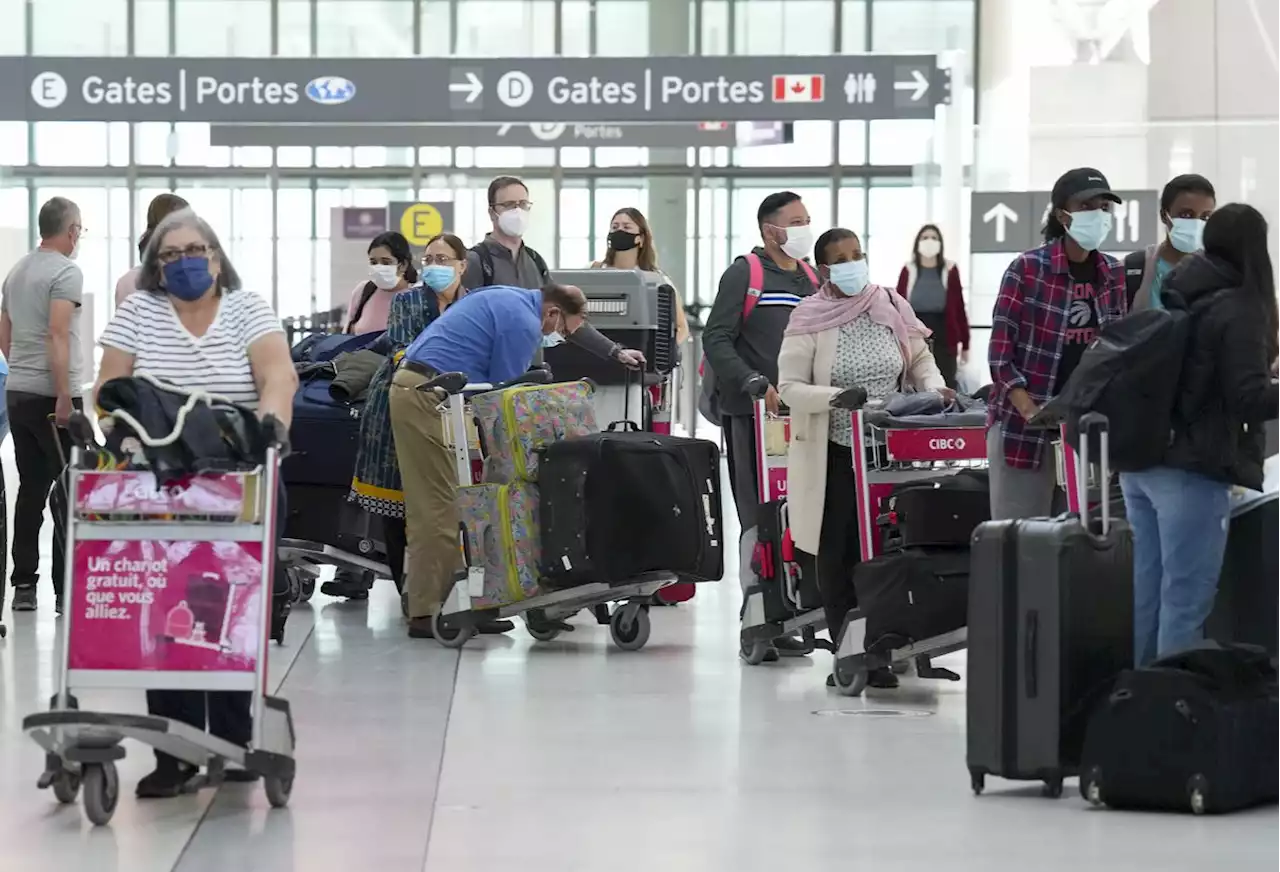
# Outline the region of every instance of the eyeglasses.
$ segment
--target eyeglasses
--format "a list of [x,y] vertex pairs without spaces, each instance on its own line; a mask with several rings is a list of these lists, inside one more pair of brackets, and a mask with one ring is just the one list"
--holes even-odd
[[424,266],[438,265],[443,266],[449,266],[457,262],[457,258],[446,254],[439,254],[435,255],[423,255],[421,262]]
[[166,248],[158,252],[157,257],[163,263],[173,263],[183,257],[195,258],[206,257],[216,249],[212,246],[201,243],[194,243],[181,249],[175,248]]
[[531,200],[514,200],[498,202],[494,204],[495,210],[502,211],[507,211],[518,208],[525,211],[529,211],[533,204]]

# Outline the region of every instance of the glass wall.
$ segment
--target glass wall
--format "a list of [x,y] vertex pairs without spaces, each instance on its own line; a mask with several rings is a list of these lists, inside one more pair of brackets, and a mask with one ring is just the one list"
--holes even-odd
[[[876,281],[892,281],[919,224],[934,218],[940,122],[924,121],[798,121],[791,144],[746,148],[689,148],[683,162],[655,161],[647,148],[384,147],[375,141],[361,147],[229,147],[211,145],[209,124],[195,123],[0,122],[0,231],[32,237],[31,215],[45,196],[61,192],[78,200],[93,231],[81,262],[104,324],[114,280],[132,264],[147,202],[159,190],[177,190],[213,221],[250,287],[276,301],[282,316],[323,308],[351,290],[330,288],[329,243],[330,209],[343,205],[376,205],[413,196],[454,202],[455,230],[471,243],[489,229],[483,193],[489,177],[502,170],[527,177],[538,207],[530,241],[553,265],[578,266],[600,258],[610,216],[625,204],[648,210],[650,179],[688,179],[686,274],[676,277],[690,297],[710,300],[723,267],[758,240],[754,217],[761,196],[784,187],[801,192],[818,227],[839,223],[864,233]],[[626,56],[682,53],[757,55],[964,52],[963,75],[952,86],[959,107],[970,106],[976,0],[62,0],[52,3],[0,0],[0,54],[48,56],[234,56],[257,57]],[[672,27],[672,11],[687,13],[687,37]]]

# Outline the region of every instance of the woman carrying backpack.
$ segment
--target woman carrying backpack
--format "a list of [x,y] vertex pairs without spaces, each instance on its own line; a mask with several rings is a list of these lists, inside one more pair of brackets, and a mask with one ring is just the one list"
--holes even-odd
[[1171,442],[1161,466],[1120,474],[1127,515],[1134,533],[1135,658],[1139,666],[1198,643],[1214,601],[1230,524],[1230,489],[1234,483],[1257,491],[1263,486],[1264,422],[1277,418],[1280,395],[1270,373],[1278,342],[1277,302],[1265,220],[1257,210],[1247,204],[1230,204],[1213,213],[1204,227],[1203,251],[1187,257],[1167,278],[1163,294],[1177,293],[1192,312],[1192,326],[1172,417]]
[[352,334],[379,332],[387,329],[392,297],[418,282],[418,272],[414,264],[410,244],[402,234],[392,231],[380,234],[371,241],[367,251],[369,263],[369,281],[358,285],[352,292],[344,322],[344,332]]

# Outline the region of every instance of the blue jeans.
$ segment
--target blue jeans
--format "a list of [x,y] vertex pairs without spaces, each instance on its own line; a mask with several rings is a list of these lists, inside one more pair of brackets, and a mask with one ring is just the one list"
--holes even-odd
[[0,373],[0,445],[9,434],[9,425],[7,411],[7,404],[5,398],[5,387],[7,380],[7,372]]
[[1230,517],[1230,485],[1193,473],[1164,466],[1120,476],[1128,520],[1134,533],[1135,659],[1138,666],[1190,647],[1203,638],[1203,627],[1213,605],[1227,540]]

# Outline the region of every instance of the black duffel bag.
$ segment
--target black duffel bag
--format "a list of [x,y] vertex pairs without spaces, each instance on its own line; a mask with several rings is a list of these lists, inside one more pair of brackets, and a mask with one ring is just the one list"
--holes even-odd
[[887,650],[949,633],[966,626],[968,609],[969,552],[961,549],[929,550],[915,548],[885,554],[857,565],[853,578],[860,610],[866,621],[865,649],[869,651]]
[[974,530],[980,524],[990,520],[989,478],[986,470],[966,469],[959,472],[905,482],[897,486],[883,504],[877,520],[885,550],[915,547],[967,547]]

